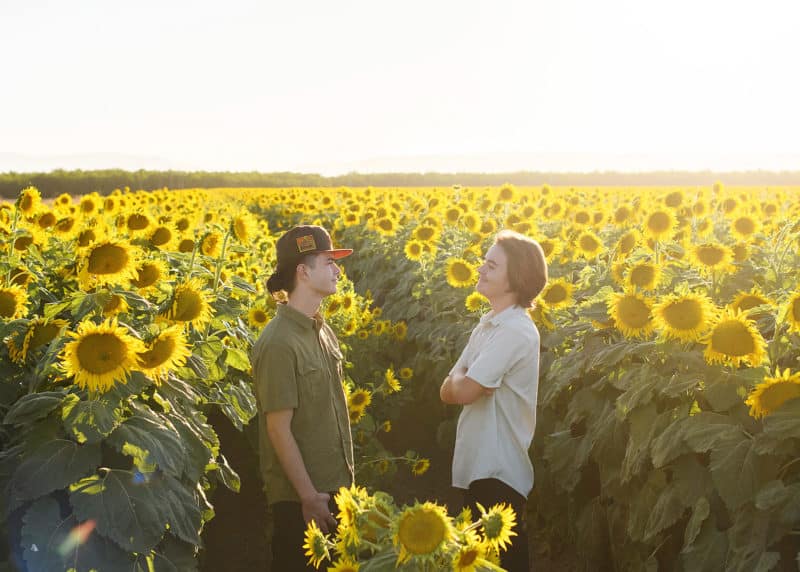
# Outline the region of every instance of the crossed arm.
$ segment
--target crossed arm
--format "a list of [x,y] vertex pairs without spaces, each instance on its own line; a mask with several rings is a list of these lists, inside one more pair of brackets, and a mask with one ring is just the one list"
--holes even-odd
[[440,398],[444,403],[465,405],[470,404],[482,397],[490,395],[494,392],[494,389],[486,388],[473,379],[466,375],[467,369],[463,367],[459,367],[446,377],[440,388]]

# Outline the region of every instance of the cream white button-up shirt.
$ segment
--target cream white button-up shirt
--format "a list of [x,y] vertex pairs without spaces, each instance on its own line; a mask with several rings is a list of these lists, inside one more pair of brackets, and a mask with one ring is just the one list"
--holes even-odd
[[467,369],[466,375],[484,387],[496,390],[490,395],[481,397],[464,407],[459,416],[452,470],[452,483],[454,487],[466,489],[470,483],[478,479],[495,478],[507,484],[526,498],[533,486],[533,467],[528,454],[535,428],[540,344],[539,332],[525,310],[516,304],[495,315],[491,312],[484,315],[473,331],[466,346],[451,372],[463,367]]

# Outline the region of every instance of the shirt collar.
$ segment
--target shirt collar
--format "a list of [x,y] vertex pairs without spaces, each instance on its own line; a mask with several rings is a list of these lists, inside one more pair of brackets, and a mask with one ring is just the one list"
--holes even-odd
[[514,303],[513,305],[496,314],[492,311],[488,312],[481,317],[480,322],[482,324],[489,324],[493,326],[497,326],[508,322],[514,318],[520,311],[524,312],[525,310],[520,306]]
[[308,328],[317,329],[321,328],[324,323],[322,316],[318,313],[313,317],[309,317],[301,312],[285,303],[282,303],[277,305],[277,314],[292,321],[293,322],[304,328]]

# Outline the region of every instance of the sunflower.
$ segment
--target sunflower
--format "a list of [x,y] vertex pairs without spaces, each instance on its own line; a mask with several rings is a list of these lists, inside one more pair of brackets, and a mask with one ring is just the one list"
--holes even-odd
[[155,287],[161,282],[168,278],[168,269],[165,262],[158,259],[143,261],[137,268],[137,276],[131,280],[131,284],[140,290],[144,291],[149,290]]
[[0,287],[0,318],[9,319],[13,320],[27,315],[27,307],[28,299],[27,292],[20,285],[8,285],[10,286]]
[[16,206],[19,212],[26,216],[32,216],[38,211],[42,204],[41,195],[37,188],[30,186],[21,191],[16,202]]
[[555,258],[561,253],[562,247],[562,243],[554,238],[543,238],[539,243],[545,256],[547,262],[552,263]]
[[111,318],[98,325],[86,320],[80,324],[77,331],[67,333],[75,340],[66,344],[61,359],[61,367],[67,376],[74,376],[74,382],[83,389],[88,389],[91,395],[107,392],[117,383],[126,383],[130,371],[138,368],[138,355],[145,350],[142,342],[130,334],[126,328],[119,326],[115,318]]
[[248,322],[253,329],[262,329],[271,319],[264,308],[259,306],[254,307],[249,309],[248,314]]
[[789,368],[782,373],[778,369],[776,377],[765,377],[751,392],[745,402],[750,408],[749,414],[755,418],[761,418],[769,415],[779,409],[786,402],[793,399],[800,398],[800,371],[791,375]]
[[44,230],[48,229],[52,227],[56,224],[57,220],[56,215],[52,212],[48,210],[40,214],[36,220],[36,224],[39,229]]
[[453,536],[453,526],[444,508],[431,502],[420,504],[418,502],[402,511],[393,524],[392,537],[395,547],[399,547],[397,565],[410,561],[420,564],[432,561],[437,554]]
[[404,380],[408,380],[412,378],[414,374],[413,369],[408,367],[404,367],[399,370],[399,374],[400,378]]
[[500,187],[497,193],[497,201],[509,203],[514,201],[518,195],[516,188],[512,184],[506,183]]
[[20,363],[27,359],[31,352],[41,347],[49,345],[54,339],[60,336],[64,329],[68,324],[67,320],[37,317],[30,321],[24,333],[24,336],[21,344],[17,344],[17,340],[13,338],[9,338],[9,353],[12,360],[17,363]]
[[449,285],[455,288],[463,288],[472,286],[475,282],[477,278],[477,272],[471,264],[462,258],[452,257],[446,261],[446,278]]
[[391,237],[396,234],[398,227],[397,222],[390,216],[384,216],[371,221],[371,227],[382,236]]
[[179,326],[171,326],[160,332],[153,340],[148,343],[144,352],[139,353],[140,365],[139,369],[157,383],[171,370],[184,365],[191,352],[187,339]]
[[231,229],[234,236],[240,243],[245,245],[248,244],[253,237],[255,232],[256,224],[249,212],[243,211],[231,219]]
[[425,473],[430,467],[430,460],[426,458],[419,458],[414,461],[411,471],[415,476],[419,476]]
[[318,569],[322,561],[330,559],[329,549],[326,535],[318,527],[315,520],[311,519],[308,523],[304,535],[304,542],[303,547],[306,551],[305,554],[309,559],[309,563]]
[[469,211],[462,216],[460,220],[461,224],[469,231],[473,233],[478,233],[480,229],[482,222],[480,216],[476,213]]
[[222,246],[223,238],[221,234],[212,230],[206,234],[202,239],[200,243],[200,249],[203,254],[212,258],[219,256]]
[[503,503],[492,506],[487,512],[482,505],[476,504],[481,512],[480,520],[485,538],[487,543],[492,547],[499,550],[505,550],[507,544],[511,544],[511,537],[517,535],[513,528],[516,524],[516,515],[511,507]]
[[652,317],[652,311],[651,302],[639,293],[627,291],[623,293],[612,293],[607,300],[609,314],[613,319],[617,328],[624,336],[632,338],[645,336],[653,330],[654,324]]
[[704,272],[729,269],[733,254],[730,248],[722,244],[707,242],[693,246],[690,250],[690,257],[693,264],[699,269]]
[[705,295],[684,291],[668,295],[653,307],[653,315],[656,323],[666,339],[677,339],[685,342],[698,341],[713,319],[716,311],[710,299]]
[[488,300],[483,295],[478,292],[471,292],[465,300],[465,306],[468,311],[473,312],[477,312],[481,310],[488,304]]
[[707,346],[704,352],[704,357],[709,364],[720,363],[726,364],[736,367],[744,363],[756,367],[764,361],[766,343],[752,320],[747,319],[745,315],[738,311],[726,310],[712,323],[711,330],[702,340]]
[[125,241],[110,239],[95,244],[87,248],[78,261],[79,268],[78,277],[82,289],[87,291],[95,287],[106,285],[119,285],[125,287],[137,276],[138,250]]
[[775,306],[774,301],[764,296],[757,285],[749,292],[740,292],[735,296],[733,300],[729,305],[732,310],[746,312],[761,305]]
[[562,278],[549,281],[539,296],[542,301],[546,304],[548,308],[553,309],[569,306],[573,302],[572,295],[574,289],[574,285]]
[[399,392],[402,388],[401,384],[395,375],[394,370],[388,367],[384,375],[384,380],[388,389],[389,393]]
[[584,258],[587,260],[592,260],[598,257],[598,255],[603,251],[603,244],[601,240],[597,235],[590,231],[587,230],[580,233],[573,246],[575,250],[575,256]]
[[628,270],[626,283],[630,286],[645,291],[655,290],[659,283],[661,276],[661,267],[655,264],[648,262],[640,262],[631,265]]
[[370,391],[359,387],[348,395],[348,410],[357,410],[364,411],[370,404],[372,400],[372,395]]
[[190,323],[198,328],[210,321],[213,314],[213,309],[209,302],[207,293],[202,287],[202,282],[194,277],[177,285],[174,291],[171,306],[163,313],[167,319],[175,322]]
[[161,250],[170,250],[175,238],[175,233],[171,227],[167,225],[162,224],[155,227],[149,235],[149,240],[150,244]]
[[430,225],[420,225],[415,228],[411,235],[412,238],[423,242],[434,243],[439,239],[440,231],[437,227]]
[[743,214],[733,219],[731,223],[730,230],[732,235],[742,241],[748,241],[760,230],[760,226],[757,220],[748,214]]
[[669,209],[657,209],[646,216],[644,223],[644,232],[650,237],[658,241],[671,238],[677,222],[673,212]]
[[105,317],[111,317],[127,312],[129,306],[124,298],[118,294],[111,294],[107,302],[102,307],[102,312]]
[[125,221],[125,225],[130,232],[134,234],[138,234],[146,231],[151,225],[151,220],[146,214],[140,213],[131,213]]
[[392,326],[391,331],[392,336],[397,340],[401,341],[405,339],[407,335],[408,327],[405,321],[398,321]]
[[784,319],[787,323],[790,331],[800,333],[800,290],[798,290],[788,298],[784,312]]
[[617,242],[616,251],[618,255],[624,257],[629,255],[639,243],[641,239],[639,232],[635,230],[630,230],[622,235]]
[[631,223],[634,212],[632,208],[626,205],[621,205],[616,209],[612,215],[612,219],[613,223],[617,226],[624,226]]

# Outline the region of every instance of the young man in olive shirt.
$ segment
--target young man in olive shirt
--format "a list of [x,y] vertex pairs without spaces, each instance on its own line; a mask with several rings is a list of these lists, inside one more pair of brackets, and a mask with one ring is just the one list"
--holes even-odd
[[272,541],[272,571],[288,571],[308,569],[302,547],[305,525],[313,519],[323,532],[334,532],[336,525],[332,495],[342,486],[351,486],[354,473],[352,439],[342,380],[341,354],[336,336],[319,314],[321,299],[336,292],[340,270],[335,261],[352,253],[351,249],[333,249],[330,237],[323,227],[305,225],[292,228],[277,241],[277,266],[266,285],[271,294],[282,290],[288,292],[288,303],[278,305],[275,317],[267,324],[253,348],[251,356],[259,413],[259,444],[262,476],[275,523]]

